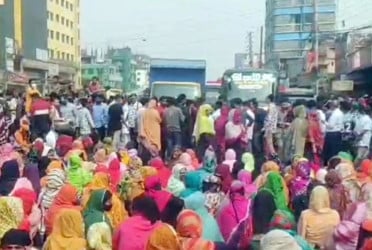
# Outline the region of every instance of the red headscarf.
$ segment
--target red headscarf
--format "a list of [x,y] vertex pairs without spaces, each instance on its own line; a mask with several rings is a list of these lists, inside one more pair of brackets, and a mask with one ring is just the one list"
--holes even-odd
[[29,189],[25,188],[19,188],[21,189],[17,189],[13,194],[14,197],[17,197],[21,199],[23,203],[23,208],[25,216],[29,216],[31,214],[33,207],[36,202],[37,198],[37,196],[35,192]]
[[158,176],[152,176],[145,179],[145,185],[146,195],[154,199],[158,207],[160,212],[163,212],[171,198],[172,198],[172,194],[169,192],[164,190],[158,189],[161,184]]
[[152,160],[150,165],[156,169],[158,174],[156,175],[159,177],[161,184],[161,185],[163,188],[167,187],[169,178],[170,178],[171,174],[171,170],[166,167],[163,160],[159,157],[157,157]]
[[225,126],[228,121],[229,108],[227,105],[223,105],[221,108],[221,112],[220,116],[216,119],[215,124],[215,129],[218,137],[219,136],[224,136],[225,130]]
[[216,174],[220,176],[222,180],[222,191],[226,193],[228,192],[234,179],[233,178],[231,174],[229,165],[225,164],[220,164],[216,169]]
[[120,162],[118,158],[113,158],[109,164],[108,173],[110,177],[111,187],[112,190],[115,191],[121,180]]

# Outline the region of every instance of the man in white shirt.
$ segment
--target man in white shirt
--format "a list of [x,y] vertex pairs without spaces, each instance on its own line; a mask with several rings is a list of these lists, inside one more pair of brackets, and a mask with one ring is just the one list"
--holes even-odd
[[369,149],[371,140],[372,132],[372,120],[370,116],[366,113],[364,108],[360,105],[360,110],[356,120],[355,122],[355,126],[354,131],[356,138],[356,143],[357,155],[355,161],[357,163],[361,160],[362,160],[368,157],[369,153]]
[[342,149],[342,145],[341,140],[342,139],[341,132],[343,128],[344,122],[344,113],[340,110],[338,101],[336,100],[329,101],[330,115],[326,123],[326,131],[324,147],[323,151],[325,164],[327,164],[328,160],[339,153]]
[[252,147],[253,133],[255,121],[255,114],[253,110],[253,101],[251,100],[248,101],[243,103],[245,112],[244,116],[246,131],[248,142],[247,150],[248,152],[252,152]]

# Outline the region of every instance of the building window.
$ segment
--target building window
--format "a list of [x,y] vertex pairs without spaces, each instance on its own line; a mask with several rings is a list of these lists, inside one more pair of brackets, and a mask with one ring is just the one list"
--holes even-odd
[[56,4],[59,4],[59,0],[56,0]]
[[64,7],[65,5],[65,0],[61,0],[61,6]]
[[60,59],[60,51],[57,51],[57,59]]
[[61,22],[63,26],[65,23],[65,18],[63,17],[61,17]]
[[65,58],[65,52],[62,52],[62,58],[60,59],[64,60]]
[[54,50],[50,49],[52,50],[49,50],[49,58],[54,58]]
[[70,58],[70,54],[68,52],[66,55],[66,58],[69,62]]
[[71,28],[73,28],[73,25],[74,27],[72,20],[70,24]]
[[62,34],[62,41],[64,44],[65,40],[65,34]]
[[56,34],[56,40],[58,40],[59,42],[60,36],[60,32],[57,31]]
[[56,14],[56,21],[59,22],[59,16],[60,15]]
[[54,39],[54,31],[53,30],[49,30],[49,37],[50,39]]
[[74,40],[72,36],[70,40],[71,41],[71,45],[74,45]]
[[70,3],[70,10],[73,11],[73,5],[74,4]]
[[50,20],[53,21],[54,19],[54,13],[50,12]]
[[70,38],[67,34],[66,36],[66,43],[69,44],[70,44]]
[[70,22],[67,18],[66,20],[66,26],[69,27],[70,26]]
[[67,0],[65,6],[68,10],[69,6],[69,2]]
[[74,55],[71,55],[71,61],[74,61]]

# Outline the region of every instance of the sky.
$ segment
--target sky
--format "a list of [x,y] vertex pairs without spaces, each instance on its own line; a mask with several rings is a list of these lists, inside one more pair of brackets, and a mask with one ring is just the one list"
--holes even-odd
[[131,47],[134,53],[144,53],[152,57],[163,58],[203,59],[207,61],[207,76],[210,81],[221,76],[223,71],[234,66],[234,53],[247,51],[247,32],[253,32],[254,37],[253,42],[254,51],[259,52],[259,40],[260,26],[264,25],[265,5],[265,0],[250,1],[246,0],[104,0],[81,0],[81,35],[83,48],[106,48],[110,46],[120,47],[127,46]]

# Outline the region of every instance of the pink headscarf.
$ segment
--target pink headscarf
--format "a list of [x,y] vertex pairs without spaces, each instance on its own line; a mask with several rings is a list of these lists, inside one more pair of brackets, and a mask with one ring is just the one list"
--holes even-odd
[[110,177],[111,185],[112,190],[116,190],[118,185],[120,184],[121,178],[120,161],[116,158],[109,163],[109,165],[108,172]]
[[257,187],[252,181],[252,174],[248,171],[244,169],[240,170],[237,177],[239,181],[241,181],[244,185],[245,189],[245,193],[247,197],[250,197],[258,191]]
[[158,176],[152,176],[145,179],[145,185],[146,195],[154,199],[158,207],[160,212],[163,212],[171,198],[172,198],[172,194],[169,192],[158,188],[162,186],[161,185],[160,180]]
[[27,189],[33,191],[34,191],[32,184],[27,178],[23,177],[21,178],[19,178],[16,182],[13,189],[9,194],[9,196],[13,196],[14,192],[19,189]]
[[354,203],[350,209],[350,213],[347,218],[346,218],[338,225],[336,227],[333,234],[334,244],[334,250],[355,250],[357,246],[359,234],[360,226],[367,217],[367,205],[363,202],[359,203]]
[[220,164],[222,165],[218,165],[215,171],[215,173],[221,177],[222,181],[221,186],[222,184],[222,191],[226,193],[228,192],[234,179],[233,178],[231,174],[229,165],[225,164]]
[[230,188],[229,197],[229,201],[227,205],[222,205],[220,209],[217,213],[217,222],[220,228],[223,237],[225,241],[229,240],[231,234],[238,225],[241,222],[246,219],[249,215],[250,200],[245,197],[240,193],[244,188],[244,184],[240,181],[233,181]]
[[156,175],[159,177],[161,184],[162,187],[165,188],[167,187],[168,182],[171,175],[171,170],[166,167],[163,160],[159,157],[157,157],[152,160],[151,161],[150,166],[155,168],[156,169],[158,174]]
[[236,152],[232,149],[228,149],[225,153],[225,161],[224,159],[223,164],[225,164],[229,166],[230,167],[230,171],[232,171],[233,167],[234,163],[235,165],[236,159]]
[[193,168],[197,170],[198,169],[200,168],[200,162],[199,162],[197,157],[195,151],[191,149],[187,149],[186,152],[188,154],[191,156],[192,164]]

